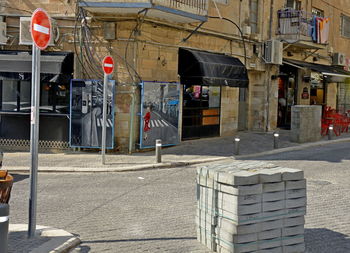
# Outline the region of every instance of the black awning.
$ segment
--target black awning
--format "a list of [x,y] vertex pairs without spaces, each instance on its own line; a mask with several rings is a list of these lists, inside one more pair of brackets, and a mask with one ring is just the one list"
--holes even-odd
[[249,82],[246,68],[239,59],[229,56],[223,54],[219,54],[196,50],[179,48],[178,72],[180,76],[181,84],[194,85],[220,86],[241,87],[243,88],[248,87]]
[[347,71],[338,66],[334,66],[318,64],[288,59],[284,59],[282,63],[296,67],[307,68],[312,70],[318,72],[322,73],[324,75],[342,77],[346,78],[350,78],[350,72]]
[[[53,83],[68,84],[72,78],[72,74],[46,74],[41,73],[40,76],[40,82],[47,83]],[[16,80],[27,81],[31,81],[31,73],[27,73],[7,72],[0,72],[0,80]]]

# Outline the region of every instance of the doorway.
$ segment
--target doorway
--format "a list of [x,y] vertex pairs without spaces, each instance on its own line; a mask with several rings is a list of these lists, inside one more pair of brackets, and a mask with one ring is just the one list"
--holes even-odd
[[291,123],[291,109],[293,105],[297,104],[297,82],[296,84],[297,76],[297,69],[286,65],[282,65],[280,70],[281,70],[280,74],[278,78],[278,106],[277,123],[277,127],[281,128],[290,129]]
[[182,132],[182,140],[203,138],[204,137],[212,137],[220,135],[220,116],[221,94],[221,86],[212,86],[190,85],[184,85],[183,96],[183,109]]

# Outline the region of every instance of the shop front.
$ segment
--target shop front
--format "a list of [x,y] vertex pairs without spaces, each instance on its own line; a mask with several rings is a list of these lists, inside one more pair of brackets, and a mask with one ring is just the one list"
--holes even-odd
[[183,86],[182,121],[182,140],[208,137],[221,136],[224,130],[223,129],[226,120],[234,120],[236,124],[230,124],[230,132],[237,131],[238,111],[239,102],[238,100],[239,88],[248,88],[248,79],[247,70],[239,59],[226,55],[190,49],[179,48],[179,54],[178,69],[181,83]]
[[280,68],[280,78],[281,80],[279,85],[279,111],[283,106],[284,101],[280,98],[285,98],[286,104],[285,114],[278,114],[283,115],[278,126],[290,125],[290,107],[295,104],[302,105],[321,105],[323,109],[327,106],[337,110],[342,113],[344,113],[348,107],[346,103],[350,103],[350,99],[348,99],[349,81],[350,73],[339,66],[334,66],[311,63],[288,59],[284,59],[283,64]]
[[[29,147],[30,131],[31,91],[31,52],[15,51],[0,51],[0,146],[20,148],[25,149]],[[43,148],[68,148],[69,126],[69,109],[70,81],[72,77],[73,69],[73,53],[51,52],[43,52],[41,58],[40,93],[40,124],[39,145]]]

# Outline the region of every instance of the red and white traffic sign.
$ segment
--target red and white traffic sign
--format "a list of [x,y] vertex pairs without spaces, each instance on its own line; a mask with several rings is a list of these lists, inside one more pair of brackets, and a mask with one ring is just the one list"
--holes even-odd
[[106,56],[103,60],[103,70],[106,75],[108,75],[112,73],[114,69],[114,61],[112,57],[110,56]]
[[31,27],[30,25],[31,36],[36,46],[41,50],[45,50],[49,43],[51,38],[51,23],[50,18],[47,13],[47,12],[40,8],[39,8],[34,11],[34,12],[31,18]]

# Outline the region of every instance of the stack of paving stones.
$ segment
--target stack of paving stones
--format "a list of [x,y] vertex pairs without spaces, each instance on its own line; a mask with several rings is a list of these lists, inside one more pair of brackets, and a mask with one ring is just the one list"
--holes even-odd
[[297,253],[305,251],[304,236],[304,228],[306,209],[306,181],[302,170],[280,167],[262,162],[254,161],[235,161],[228,164],[215,165],[199,168],[197,172],[197,200],[198,206],[196,215],[197,233],[197,239],[214,252],[227,253]]

